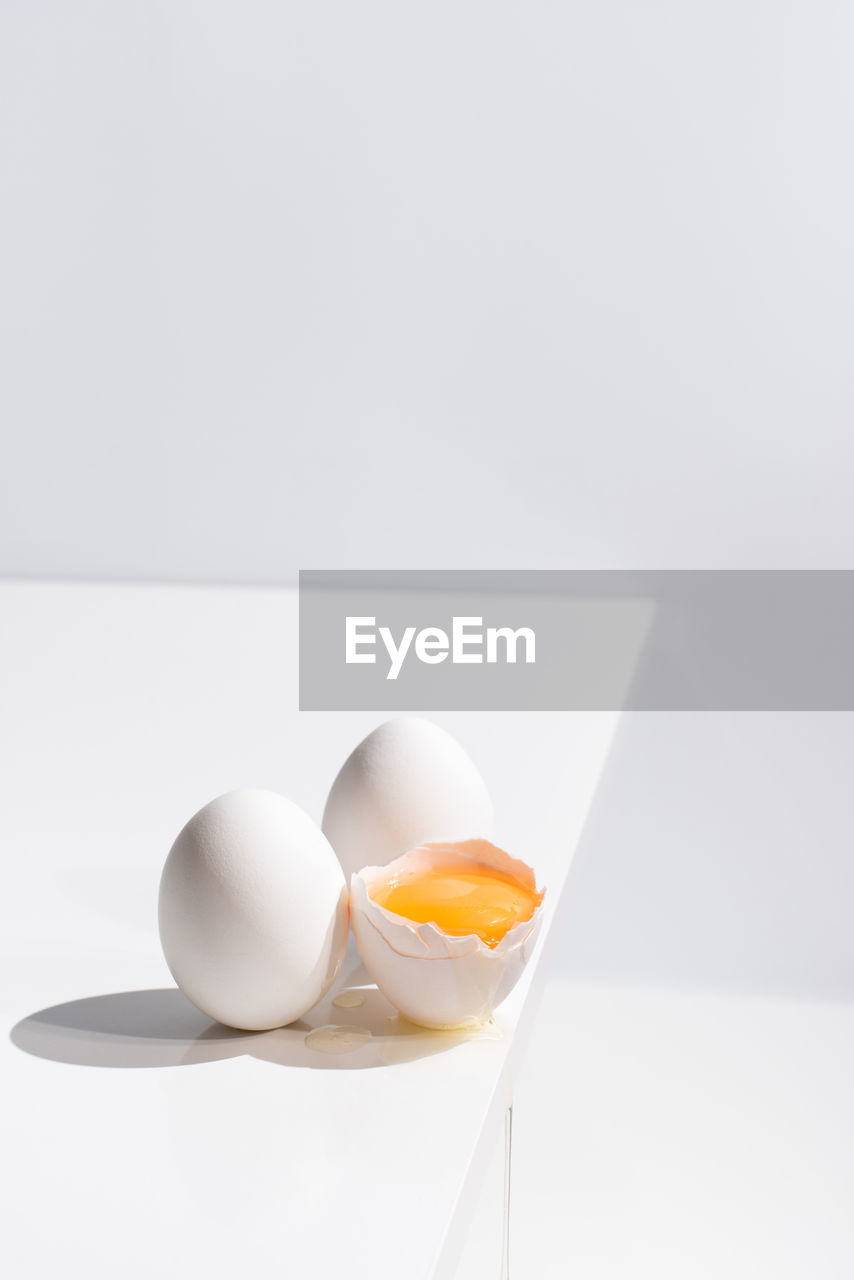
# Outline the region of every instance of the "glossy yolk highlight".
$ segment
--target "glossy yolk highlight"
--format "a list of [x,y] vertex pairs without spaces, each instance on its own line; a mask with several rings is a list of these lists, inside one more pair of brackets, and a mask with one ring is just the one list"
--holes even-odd
[[418,872],[401,875],[373,889],[371,895],[380,906],[417,923],[433,923],[443,932],[453,936],[477,935],[493,949],[514,925],[531,917],[544,896],[497,869],[474,864],[469,866],[437,866]]

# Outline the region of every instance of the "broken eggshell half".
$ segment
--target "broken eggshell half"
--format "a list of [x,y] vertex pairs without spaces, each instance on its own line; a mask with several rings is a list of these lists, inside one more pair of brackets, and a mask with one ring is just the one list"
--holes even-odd
[[[430,843],[415,848],[382,867],[366,866],[351,877],[351,921],[360,955],[373,981],[389,1001],[410,1021],[432,1029],[447,1029],[476,1026],[489,1017],[515,986],[533,950],[542,917],[542,892],[537,890],[533,869],[486,840],[474,839],[451,843]],[[442,931],[435,923],[419,923],[386,909],[372,897],[372,890],[380,891],[396,873],[427,871],[447,863],[448,859],[466,861],[510,875],[539,899],[530,918],[513,925],[493,948],[475,934],[455,935]]]

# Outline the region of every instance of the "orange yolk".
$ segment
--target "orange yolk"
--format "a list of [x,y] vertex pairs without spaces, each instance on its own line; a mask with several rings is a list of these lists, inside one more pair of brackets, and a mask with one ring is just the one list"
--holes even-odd
[[522,884],[514,878],[491,867],[469,863],[461,867],[457,865],[437,866],[417,872],[401,873],[386,884],[375,887],[370,894],[380,906],[417,923],[434,923],[442,932],[455,936],[477,935],[492,949],[516,923],[529,920],[542,901],[543,894]]

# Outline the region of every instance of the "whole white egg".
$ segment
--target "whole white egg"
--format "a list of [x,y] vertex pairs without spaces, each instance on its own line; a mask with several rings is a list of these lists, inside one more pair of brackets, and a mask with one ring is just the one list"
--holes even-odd
[[270,790],[248,789],[231,792],[214,799],[191,818],[175,840],[161,875],[159,902],[159,928],[164,954],[173,977],[186,996],[209,1017],[239,1029],[260,1030],[283,1026],[302,1016],[325,994],[339,970],[346,948],[349,920],[347,888],[339,862],[325,836],[298,806]]
[[444,729],[424,718],[404,717],[382,723],[358,745],[344,763],[330,790],[321,825],[340,861],[347,878],[366,865],[382,866],[409,850],[426,843],[492,837],[495,813],[485,782],[462,746]]

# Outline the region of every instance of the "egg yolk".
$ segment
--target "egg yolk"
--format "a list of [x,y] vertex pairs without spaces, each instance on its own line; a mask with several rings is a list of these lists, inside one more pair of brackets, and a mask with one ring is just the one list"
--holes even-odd
[[515,924],[529,920],[542,901],[543,894],[524,885],[511,876],[489,867],[472,864],[462,867],[458,865],[436,866],[417,872],[401,873],[386,884],[373,888],[371,895],[380,906],[417,923],[433,923],[444,933],[454,936],[476,935],[493,949]]

